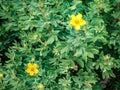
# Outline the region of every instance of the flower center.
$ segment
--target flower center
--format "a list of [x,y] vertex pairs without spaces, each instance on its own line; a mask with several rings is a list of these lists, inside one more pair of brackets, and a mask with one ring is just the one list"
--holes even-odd
[[35,69],[34,68],[30,68],[32,69],[30,70],[34,72]]
[[76,24],[79,24],[79,20],[77,18],[75,21]]

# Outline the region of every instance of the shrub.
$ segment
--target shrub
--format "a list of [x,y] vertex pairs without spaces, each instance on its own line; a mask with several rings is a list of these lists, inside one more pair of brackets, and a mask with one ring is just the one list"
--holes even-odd
[[1,40],[0,47],[1,56],[0,77],[0,85],[2,90],[39,90],[37,89],[44,90],[102,90],[105,84],[100,83],[106,79],[115,78],[114,70],[120,69],[120,40],[119,42],[120,36],[119,8],[120,2],[117,0],[114,1],[110,0],[84,0],[86,1],[78,0],[0,0],[0,17],[1,25],[0,29],[1,31],[0,36]]

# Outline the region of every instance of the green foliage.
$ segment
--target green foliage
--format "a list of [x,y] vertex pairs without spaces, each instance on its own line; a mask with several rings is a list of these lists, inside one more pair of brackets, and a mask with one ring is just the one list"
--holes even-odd
[[[103,90],[104,86],[101,82],[103,79],[110,78],[115,78],[116,76],[113,69],[120,69],[120,11],[119,13],[120,7],[120,0],[111,1],[113,0],[0,0],[0,58],[1,62],[0,69],[0,74],[3,74],[3,77],[0,77],[0,90],[38,90],[38,86],[40,83],[44,85],[44,90]],[[80,31],[75,31],[69,24],[70,19],[70,15],[75,14],[79,14],[77,13],[81,13],[86,21],[86,25],[82,27]],[[39,73],[37,75],[31,76],[25,71],[29,62],[38,64],[39,69]],[[117,86],[114,85],[116,90],[118,90],[120,86],[119,82],[116,82]]]

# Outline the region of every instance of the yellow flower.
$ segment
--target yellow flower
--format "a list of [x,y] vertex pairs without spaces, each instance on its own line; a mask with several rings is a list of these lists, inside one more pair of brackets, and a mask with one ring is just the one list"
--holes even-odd
[[4,77],[3,76],[2,72],[1,74],[0,72],[0,78]]
[[44,88],[43,84],[39,84],[38,87],[39,90],[43,90]]
[[82,17],[82,14],[79,13],[79,14],[75,16],[76,15],[71,15],[71,19],[69,23],[69,24],[75,28],[75,30],[80,30],[81,26],[83,26],[87,23],[86,22]]
[[37,39],[38,37],[38,35],[36,33],[33,37],[35,38],[33,39]]
[[34,74],[38,74],[38,65],[36,64],[28,63],[28,68],[27,66],[26,72],[30,74],[32,77]]

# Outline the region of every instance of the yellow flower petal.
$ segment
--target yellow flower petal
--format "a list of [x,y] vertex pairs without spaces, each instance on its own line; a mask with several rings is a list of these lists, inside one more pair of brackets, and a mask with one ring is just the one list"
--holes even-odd
[[37,73],[39,72],[37,68],[34,73],[37,74],[39,74]]
[[32,67],[32,63],[28,63],[28,67]]
[[32,76],[35,74],[32,72],[29,73],[31,77]]
[[81,26],[82,26],[86,25],[86,21],[85,20],[81,20]]
[[75,24],[74,20],[71,20],[70,23],[71,26],[74,26]]
[[79,13],[76,17],[79,19],[82,19],[82,14]]
[[70,20],[69,23],[69,25],[72,25],[72,20]]
[[75,26],[75,30],[80,30],[80,26]]
[[77,17],[75,15],[71,15],[71,19],[75,19]]
[[30,71],[30,69],[26,69],[26,72],[29,73]]
[[38,68],[38,65],[37,64],[33,64],[34,69],[35,68]]

